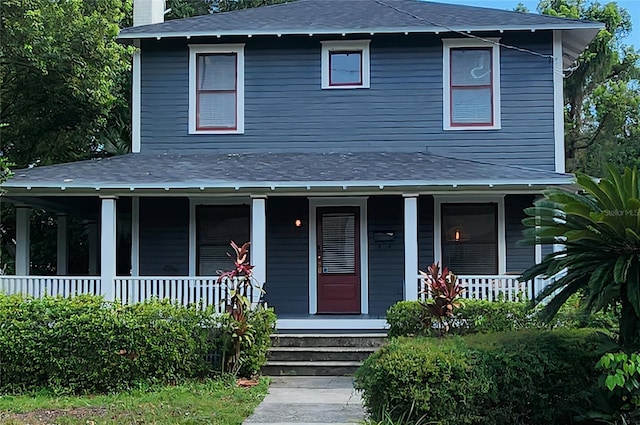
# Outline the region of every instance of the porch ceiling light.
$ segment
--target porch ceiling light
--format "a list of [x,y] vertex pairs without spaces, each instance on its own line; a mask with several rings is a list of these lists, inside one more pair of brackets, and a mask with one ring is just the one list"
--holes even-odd
[[298,218],[296,219],[295,219],[294,223],[295,227],[302,227],[302,220]]

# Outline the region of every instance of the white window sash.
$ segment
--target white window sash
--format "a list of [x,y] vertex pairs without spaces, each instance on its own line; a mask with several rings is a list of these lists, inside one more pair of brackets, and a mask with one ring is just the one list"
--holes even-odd
[[[443,130],[495,130],[501,128],[500,70],[500,48],[498,44],[499,39],[495,38],[491,38],[486,41],[473,39],[443,39]],[[464,123],[452,124],[453,116],[452,110],[453,100],[451,74],[451,51],[460,48],[491,48],[491,85],[492,89],[491,98],[491,122]],[[466,88],[457,86],[453,89],[462,91]],[[465,89],[470,90],[477,89],[470,85]]]
[[[240,134],[244,133],[244,44],[220,44],[216,45],[189,45],[189,134]],[[197,114],[198,110],[199,94],[214,93],[223,93],[227,92],[226,90],[214,91],[204,90],[198,91],[198,83],[197,79],[198,75],[198,56],[204,54],[236,54],[236,86],[235,127],[206,128],[198,129],[198,118]]]

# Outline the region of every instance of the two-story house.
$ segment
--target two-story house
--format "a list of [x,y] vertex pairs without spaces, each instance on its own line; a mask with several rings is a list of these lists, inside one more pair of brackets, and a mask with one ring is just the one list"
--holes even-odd
[[[6,197],[18,205],[17,277],[3,277],[5,290],[58,293],[80,290],[133,301],[153,295],[191,302],[201,298],[214,303],[216,270],[228,268],[229,240],[252,242],[251,257],[257,279],[264,284],[266,302],[275,308],[281,329],[382,329],[385,310],[397,300],[418,298],[418,271],[437,260],[462,277],[474,297],[492,297],[496,288],[524,290],[516,277],[542,257],[543,247],[519,247],[524,209],[548,186],[572,184],[572,176],[564,173],[563,69],[571,64],[603,26],[599,23],[499,10],[410,0],[300,0],[290,3],[164,22],[162,0],[135,0],[135,26],[121,31],[120,40],[138,46],[133,61],[133,153],[113,158],[20,170],[4,186]],[[42,207],[87,218],[92,256],[88,276],[66,277],[65,217],[60,216],[58,277],[29,277],[29,206]],[[116,270],[117,233],[130,233],[130,270]]]

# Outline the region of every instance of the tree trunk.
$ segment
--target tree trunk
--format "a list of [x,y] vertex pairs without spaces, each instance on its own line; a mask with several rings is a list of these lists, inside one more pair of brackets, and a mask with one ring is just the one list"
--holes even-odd
[[621,290],[621,303],[622,309],[619,324],[620,333],[619,338],[619,344],[624,348],[638,348],[640,341],[640,318],[638,317],[634,308],[629,301],[626,295],[627,290],[626,285],[622,285]]

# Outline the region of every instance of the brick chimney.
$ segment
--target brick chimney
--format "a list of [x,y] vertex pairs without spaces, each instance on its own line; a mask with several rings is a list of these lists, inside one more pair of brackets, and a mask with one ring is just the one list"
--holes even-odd
[[133,3],[134,10],[133,11],[133,26],[139,26],[164,22],[165,0],[134,0]]

